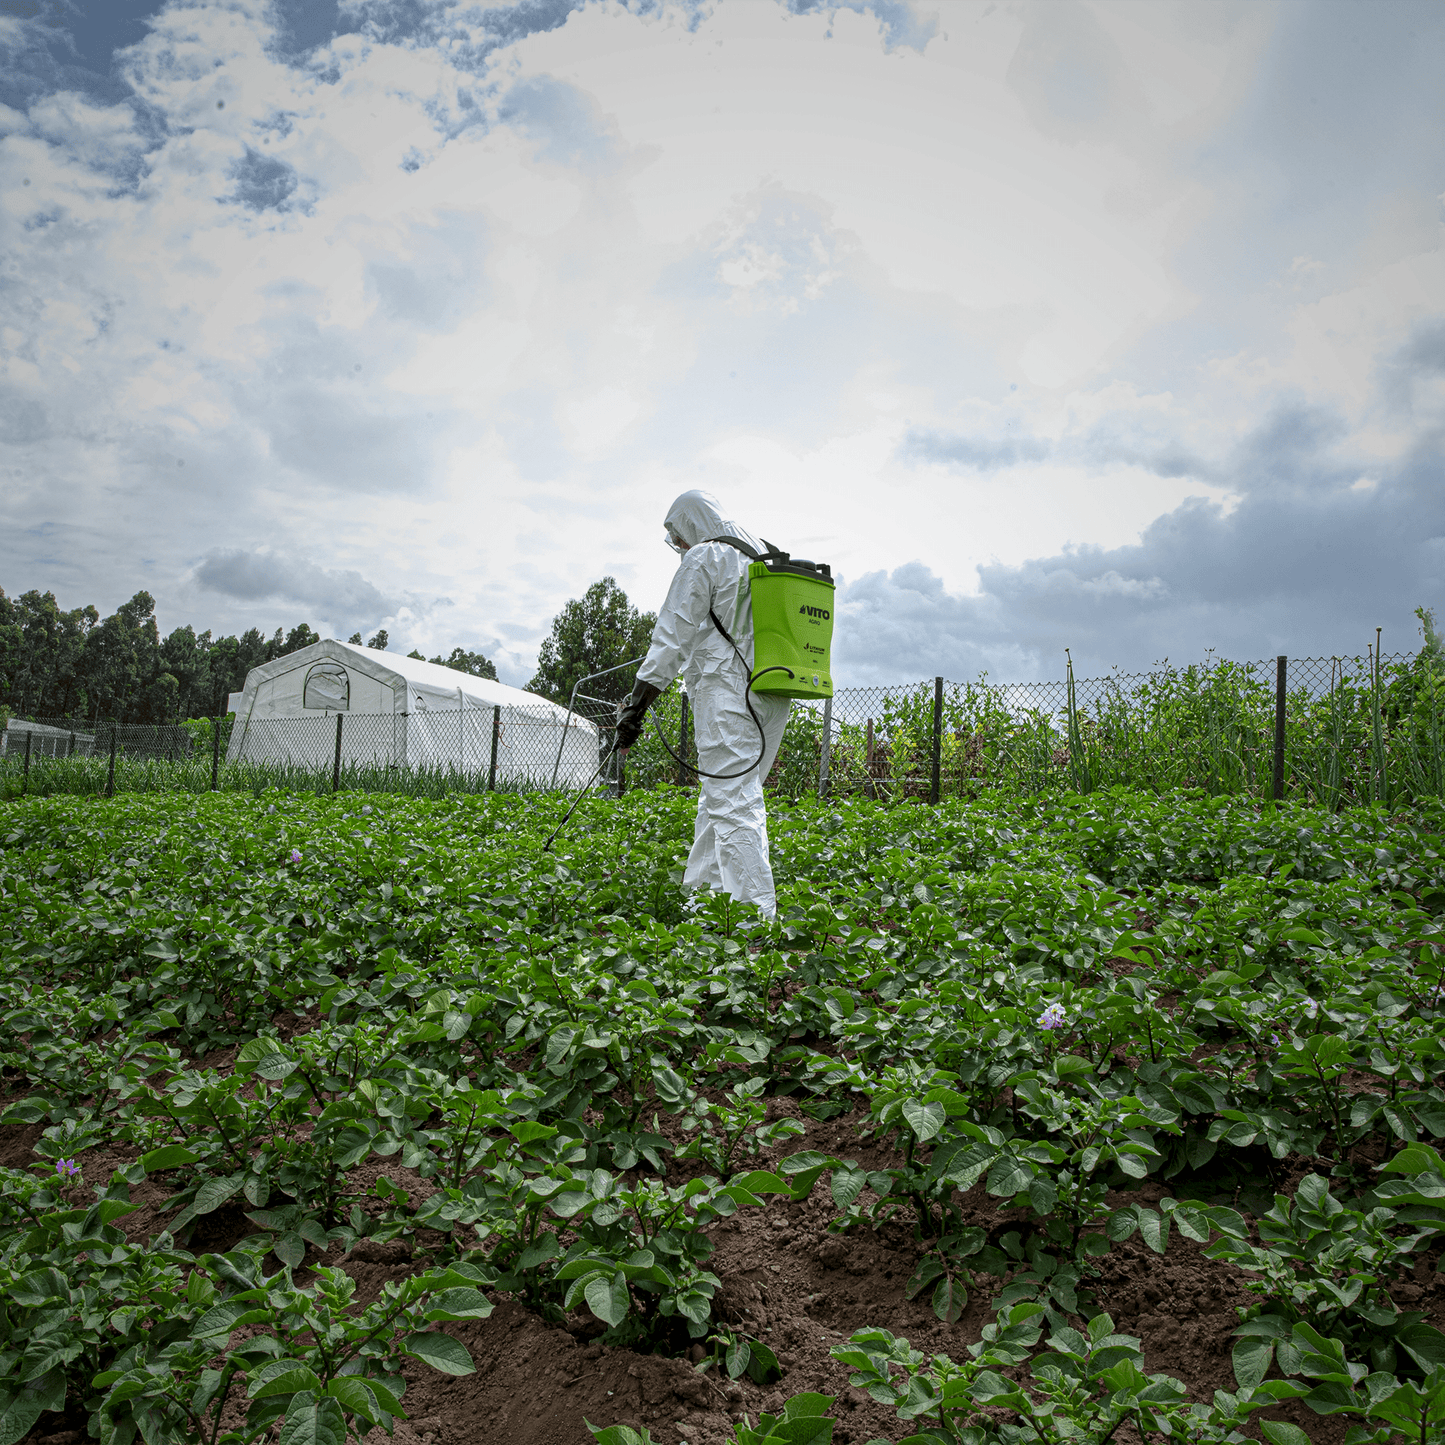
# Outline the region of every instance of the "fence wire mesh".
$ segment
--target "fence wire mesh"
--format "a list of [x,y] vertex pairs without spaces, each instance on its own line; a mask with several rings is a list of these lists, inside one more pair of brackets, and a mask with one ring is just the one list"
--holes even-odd
[[[1119,783],[1148,789],[1197,788],[1210,793],[1267,796],[1274,786],[1277,659],[1240,663],[1221,660],[1179,668],[1161,666],[1148,673],[1028,684],[944,683],[937,748],[940,795],[976,795],[992,787],[1029,793],[1062,786],[1085,792]],[[1286,662],[1283,792],[1329,804],[1441,793],[1445,769],[1440,733],[1445,720],[1445,680],[1421,687],[1413,654],[1381,657],[1292,658]],[[818,760],[828,791],[889,799],[932,796],[936,683],[931,680],[908,687],[840,688],[829,707],[827,761]]]
[[[816,791],[893,801],[931,798],[944,797],[1127,785],[1156,791],[1191,787],[1215,794],[1270,795],[1275,777],[1276,659],[1237,663],[1221,659],[1184,667],[1159,666],[1148,673],[1018,684],[944,682],[940,699],[935,679],[904,686],[840,688],[830,703],[795,703],[767,789],[790,796]],[[637,660],[579,682],[567,711],[547,704],[372,715],[351,713],[237,720],[146,726],[58,718],[11,719],[0,739],[0,792],[16,793],[295,788],[441,793],[583,787],[592,779],[609,791],[665,785],[695,788],[697,755],[688,695],[676,684],[657,700],[637,746],[596,775],[614,740],[617,704],[633,687]],[[1331,805],[1445,795],[1445,677],[1421,656],[1288,659],[1281,778],[1284,795]]]
[[194,720],[178,725],[128,725],[60,719],[11,719],[0,737],[0,776],[7,792],[92,792],[286,788],[315,790],[348,789],[436,794],[455,791],[520,790],[583,786],[593,776],[599,761],[597,730],[583,717],[568,718],[555,706],[540,703],[536,708],[512,705],[403,714],[321,713],[303,716],[236,719]]

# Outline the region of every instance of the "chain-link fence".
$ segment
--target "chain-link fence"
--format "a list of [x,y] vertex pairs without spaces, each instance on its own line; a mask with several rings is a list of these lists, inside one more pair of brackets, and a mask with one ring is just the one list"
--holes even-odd
[[348,789],[422,794],[583,787],[595,776],[600,758],[598,730],[583,716],[564,718],[555,707],[508,705],[389,714],[325,713],[286,717],[200,719],[174,725],[123,725],[62,719],[11,719],[0,737],[0,795],[53,792],[112,794],[133,791],[262,790],[268,786],[317,791]]
[[841,689],[809,726],[816,734],[820,786],[828,791],[889,799],[976,795],[990,789],[1032,793],[1058,787],[1081,791],[1121,784],[1157,791],[1189,787],[1210,793],[1293,796],[1337,806],[1345,802],[1440,795],[1445,784],[1445,678],[1422,667],[1413,654],[1382,657],[1308,658],[1241,663],[1220,660],[1179,668],[1163,665],[1148,673],[1032,684],[951,683],[941,678],[907,687]]
[[[891,801],[1126,785],[1157,791],[1187,787],[1217,794],[1294,797],[1336,806],[1353,801],[1387,801],[1445,794],[1445,677],[1425,655],[1292,659],[1238,663],[1222,660],[1137,674],[1030,684],[954,683],[939,678],[908,686],[840,689],[828,703],[795,703],[767,789],[790,796],[816,791]],[[657,699],[643,735],[623,761],[612,753],[617,701],[629,694],[641,658],[578,681],[568,710],[508,706],[383,715],[325,714],[144,727],[60,719],[11,720],[0,744],[0,790],[5,794],[267,787],[437,793],[583,787],[593,781],[614,794],[630,787],[697,786],[696,749],[687,694],[676,684]]]

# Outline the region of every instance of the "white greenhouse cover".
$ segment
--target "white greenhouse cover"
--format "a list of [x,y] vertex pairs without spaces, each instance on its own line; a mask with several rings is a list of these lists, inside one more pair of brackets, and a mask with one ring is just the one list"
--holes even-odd
[[242,694],[231,694],[236,715],[227,756],[229,761],[286,761],[310,767],[331,766],[336,752],[336,717],[342,715],[341,763],[451,768],[468,773],[487,773],[491,767],[494,708],[500,708],[497,742],[497,783],[550,784],[555,767],[557,784],[576,788],[589,780],[600,762],[597,728],[561,706],[530,692],[419,660],[328,639],[251,669]]

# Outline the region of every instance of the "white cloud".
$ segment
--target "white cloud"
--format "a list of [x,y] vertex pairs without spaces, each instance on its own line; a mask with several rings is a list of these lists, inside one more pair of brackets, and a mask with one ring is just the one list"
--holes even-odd
[[[243,593],[199,586],[208,557],[298,557],[321,575],[363,577],[426,650],[485,640],[521,682],[551,615],[604,571],[653,606],[672,568],[657,527],[672,493],[700,482],[722,492],[742,521],[860,581],[852,619],[900,665],[932,606],[992,629],[967,660],[1000,673],[1052,655],[1030,619],[1044,597],[1115,618],[1117,637],[1153,655],[1157,630],[1254,606],[1237,586],[1187,580],[1189,553],[1159,550],[1155,519],[1237,546],[1262,505],[1310,507],[1366,476],[1382,480],[1345,516],[1379,547],[1400,536],[1389,501],[1431,459],[1445,404],[1432,327],[1445,315],[1445,251],[1435,193],[1402,178],[1345,240],[1348,193],[1306,239],[1259,207],[1257,127],[1281,125],[1258,101],[1304,41],[1278,5],[971,4],[810,8],[747,0],[709,6],[540,8],[348,5],[357,32],[288,59],[264,0],[191,0],[161,8],[148,38],[120,57],[133,103],[56,86],[0,113],[0,477],[0,561],[7,590],[42,584],[109,607],[144,584],[159,598],[163,623],[249,627],[259,607],[321,606],[324,591]],[[1348,97],[1378,135],[1431,133],[1432,95],[1390,123],[1371,72]],[[1434,573],[1369,571],[1402,616]],[[1259,236],[1259,273],[1222,226]],[[1411,13],[1427,56],[1445,27]]]

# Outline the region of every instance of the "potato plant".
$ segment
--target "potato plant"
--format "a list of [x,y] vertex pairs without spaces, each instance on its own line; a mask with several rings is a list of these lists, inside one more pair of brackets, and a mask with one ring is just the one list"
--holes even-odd
[[[897,1290],[956,1323],[973,1296],[996,1317],[959,1358],[924,1356],[895,1335],[850,1320],[838,1358],[922,1443],[1180,1438],[1300,1445],[1296,1427],[1255,1417],[1283,1399],[1351,1417],[1358,1441],[1439,1440],[1445,1336],[1395,1297],[1445,1243],[1445,872],[1438,805],[1328,812],[1185,792],[1162,797],[1105,790],[942,805],[776,801],[772,821],[780,913],[767,921],[719,896],[685,899],[679,883],[692,827],[688,795],[662,788],[583,804],[551,852],[540,848],[566,803],[546,796],[357,797],[282,793],[34,799],[8,804],[0,824],[0,1121],[40,1130],[30,1168],[0,1171],[0,1445],[63,1413],[104,1441],[347,1439],[403,1417],[402,1363],[471,1369],[448,1324],[484,1318],[498,1295],[600,1335],[604,1345],[682,1355],[700,1344],[704,1371],[772,1382],[782,1367],[769,1345],[718,1312],[717,1225],[819,1195],[840,1236],[906,1226],[917,1252]],[[1251,1297],[1233,1336],[1234,1388],[1203,1404],[1140,1365],[1145,1342],[1118,1333],[1099,1302],[1102,1263],[1134,1234],[1161,1256],[1186,1239],[1245,1274]],[[360,1240],[406,1242],[412,1273],[365,1309],[355,1306],[347,1259]],[[830,1400],[807,1393],[738,1431],[738,1440],[828,1439]],[[149,1178],[168,1191],[150,1237],[127,1235],[131,1190]],[[965,1198],[1008,1212],[997,1230],[970,1224]],[[103,1179],[87,1163],[101,1145],[129,1161]],[[847,1121],[829,1148],[808,1147],[802,1133]],[[602,1422],[597,1438],[644,1438],[647,1432]],[[206,1230],[225,1227],[234,1246],[205,1253]]]

